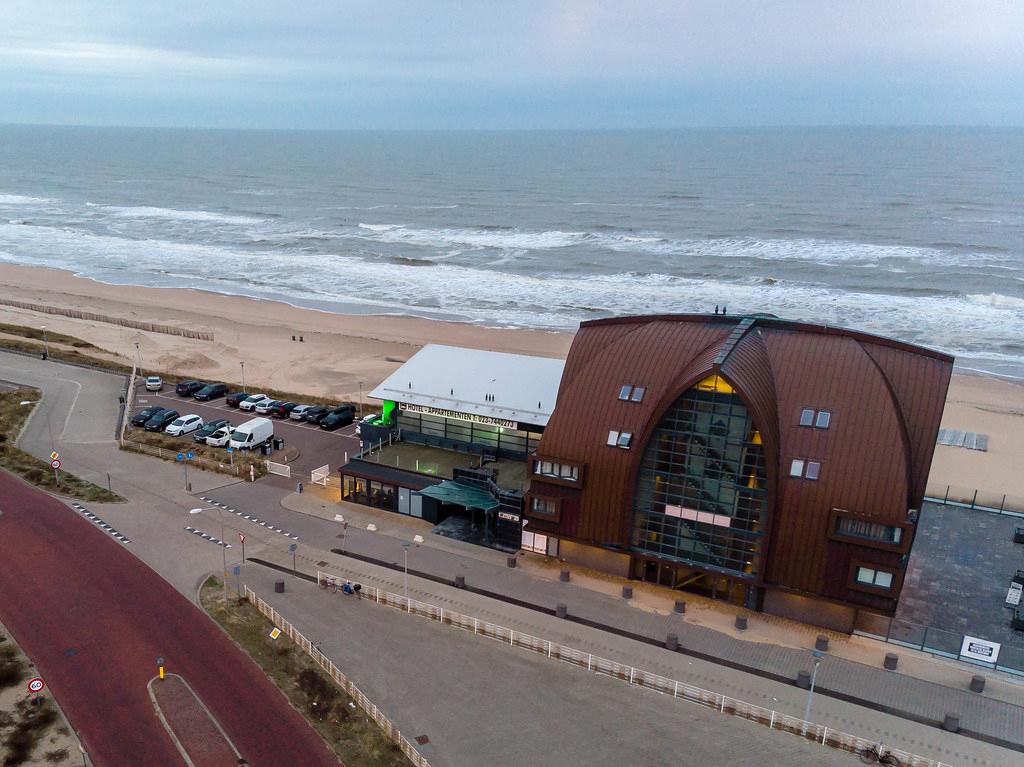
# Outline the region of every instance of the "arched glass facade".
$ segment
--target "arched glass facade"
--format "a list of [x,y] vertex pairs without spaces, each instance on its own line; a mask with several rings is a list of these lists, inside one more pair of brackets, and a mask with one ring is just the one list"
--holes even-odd
[[666,410],[646,446],[638,475],[633,514],[632,548],[637,552],[750,579],[756,576],[759,564],[760,544],[767,506],[766,474],[760,434],[740,396],[723,377],[714,375],[699,382]]

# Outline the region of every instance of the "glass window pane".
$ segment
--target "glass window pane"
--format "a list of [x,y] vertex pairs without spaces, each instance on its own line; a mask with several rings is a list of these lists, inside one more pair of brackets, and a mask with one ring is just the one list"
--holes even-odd
[[811,426],[814,421],[814,410],[810,409],[802,409],[800,416],[800,426]]
[[816,419],[815,426],[822,429],[827,429],[830,424],[830,411],[818,411]]
[[817,480],[820,473],[820,462],[808,461],[806,468],[805,477],[810,480]]
[[645,387],[639,386],[635,386],[632,391],[631,400],[635,402],[642,402],[645,392]]
[[875,580],[875,585],[884,588],[891,588],[893,577],[892,573],[881,571],[876,571]]
[[870,585],[874,584],[875,571],[869,568],[863,567],[858,567],[856,578],[858,582]]
[[618,446],[624,448],[628,448],[630,445],[632,434],[628,432],[623,432],[619,434],[618,442]]
[[793,459],[791,466],[790,473],[790,477],[801,477],[803,474],[804,465],[804,461],[800,459]]
[[616,446],[619,436],[619,432],[613,430],[608,433],[607,445],[612,446]]
[[619,397],[617,397],[621,400],[629,400],[633,386],[625,385],[620,388]]

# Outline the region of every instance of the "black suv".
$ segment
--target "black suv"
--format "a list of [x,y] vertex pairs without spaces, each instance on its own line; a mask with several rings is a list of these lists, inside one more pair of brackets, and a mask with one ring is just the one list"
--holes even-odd
[[145,429],[151,431],[161,431],[172,422],[178,418],[180,414],[175,410],[169,409],[167,410],[162,410],[150,418],[145,424]]
[[193,394],[194,399],[202,401],[206,401],[218,398],[227,394],[228,388],[226,384],[220,383],[208,384]]
[[230,422],[226,419],[217,419],[205,423],[204,426],[194,432],[193,437],[195,442],[205,444],[206,438],[221,428],[231,426]]
[[134,426],[143,426],[153,417],[163,410],[163,408],[155,406],[150,406],[138,412],[131,420],[131,424]]
[[355,411],[353,405],[342,405],[335,408],[321,418],[319,422],[320,428],[325,430],[332,431],[352,423],[354,419]]
[[333,409],[323,405],[318,405],[308,409],[303,416],[303,422],[318,424],[322,418],[326,416]]
[[191,396],[206,386],[205,382],[193,380],[186,380],[178,383],[175,390],[177,395],[183,397]]
[[225,404],[229,406],[229,407],[238,408],[241,402],[250,396],[250,393],[243,391],[238,391],[230,393],[226,397]]

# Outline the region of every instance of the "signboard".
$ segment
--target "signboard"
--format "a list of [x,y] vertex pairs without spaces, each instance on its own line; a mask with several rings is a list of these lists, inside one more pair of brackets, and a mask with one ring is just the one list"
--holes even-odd
[[176,461],[180,461],[184,460],[184,454],[179,452],[176,456]]
[[191,450],[186,453],[186,458],[191,461],[194,457],[194,454]]
[[51,468],[55,470],[59,469],[61,466],[61,462],[57,459],[53,459],[50,463]]
[[1022,598],[1022,591],[1024,591],[1022,584],[1014,582],[1009,588],[1005,602],[1009,606],[1015,607],[1020,605]]
[[43,678],[34,678],[29,681],[27,686],[29,692],[35,693],[39,693],[45,688],[45,684]]
[[269,635],[272,640],[276,640],[282,633],[279,628],[274,627]]
[[520,522],[520,517],[519,515],[504,511],[498,511],[498,517],[499,519],[517,523]]
[[481,415],[408,403],[404,403],[400,406],[404,412],[414,412],[449,419],[467,421],[486,425],[497,426],[517,430],[519,422],[503,419],[499,419]]
[[986,640],[970,636],[964,635],[960,655],[961,658],[995,664],[997,661],[1001,646],[999,643],[990,642]]
[[246,537],[244,533],[238,533],[238,538],[239,536],[240,543],[244,544]]
[[56,451],[52,451],[50,455],[51,460],[57,460],[59,457],[59,453]]

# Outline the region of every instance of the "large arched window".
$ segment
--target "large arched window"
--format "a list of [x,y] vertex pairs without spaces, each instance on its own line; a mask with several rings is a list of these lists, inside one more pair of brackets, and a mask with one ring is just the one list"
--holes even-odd
[[696,384],[667,409],[645,447],[637,481],[634,506],[632,546],[635,551],[707,569],[753,578],[758,572],[761,534],[767,506],[766,475],[760,434],[740,396],[724,378],[714,374]]

